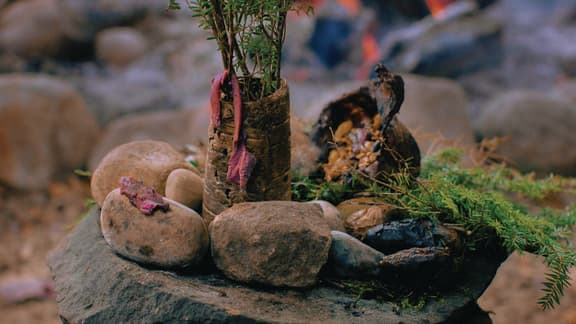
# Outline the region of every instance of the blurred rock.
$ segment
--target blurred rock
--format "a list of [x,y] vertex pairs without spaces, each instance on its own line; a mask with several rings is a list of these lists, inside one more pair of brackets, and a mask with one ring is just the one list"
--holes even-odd
[[112,66],[117,67],[125,67],[144,55],[146,53],[148,46],[147,41],[143,34],[134,28],[126,27],[115,27],[106,29],[98,33],[96,37],[96,54],[99,59]]
[[119,145],[134,141],[147,140],[153,140],[165,142],[171,145],[179,151],[183,149],[186,144],[190,144],[198,142],[206,142],[207,138],[207,129],[209,122],[209,114],[207,105],[197,108],[178,111],[162,111],[128,115],[117,119],[110,123],[106,128],[101,139],[92,151],[88,164],[89,170],[95,170],[99,163],[106,154]]
[[0,180],[8,185],[21,189],[39,189],[46,188],[51,180],[61,172],[69,172],[74,168],[82,167],[86,161],[91,148],[99,135],[99,129],[94,116],[90,113],[78,92],[69,84],[59,79],[42,76],[10,74],[0,76],[0,151]]
[[331,230],[336,231],[345,232],[344,224],[341,218],[339,210],[333,205],[329,202],[321,200],[313,200],[308,203],[314,203],[318,205],[322,208],[324,218]]
[[38,278],[30,278],[26,279],[16,279],[0,281],[0,307],[4,304],[18,304],[33,300],[52,299],[55,297],[53,282],[50,280]]
[[163,71],[165,77],[170,83],[171,90],[181,102],[181,106],[197,106],[199,102],[206,100],[211,85],[210,80],[217,73],[223,69],[221,56],[217,50],[217,43],[208,39],[209,33],[198,26],[198,21],[185,16],[190,13],[186,8],[175,12],[171,12],[171,17],[149,17],[135,26],[146,38],[151,47],[145,59],[151,67]]
[[212,253],[215,264],[229,278],[244,282],[264,284],[274,286],[307,287],[316,283],[318,273],[327,260],[331,242],[330,230],[322,216],[322,209],[316,204],[274,201],[275,202],[243,203],[237,204],[218,215],[209,226],[212,243]]
[[193,170],[193,167],[185,161],[184,156],[167,143],[156,141],[136,141],[118,146],[107,154],[103,159],[94,172],[91,178],[91,191],[94,201],[101,207],[106,195],[119,186],[119,181],[121,176],[130,176],[142,181],[147,186],[151,187],[158,193],[163,196],[165,195],[165,186],[167,177],[173,170],[181,168]]
[[551,172],[571,176],[576,175],[576,136],[574,136],[574,130],[576,126],[576,110],[575,103],[561,96],[554,96],[536,91],[513,91],[495,98],[484,108],[476,123],[477,130],[485,138],[509,136],[509,140],[500,145],[496,153],[508,159],[524,171],[535,171],[545,174]]
[[572,79],[562,82],[556,86],[554,95],[556,95],[560,97],[563,97],[571,101],[576,105],[576,79]]
[[169,210],[165,212],[157,209],[152,215],[146,215],[132,205],[128,198],[120,193],[120,189],[115,189],[107,195],[102,206],[100,224],[103,236],[110,247],[117,253],[136,262],[163,268],[186,267],[196,266],[201,263],[208,250],[209,242],[207,229],[201,217],[194,211],[170,199],[165,199],[169,204]]
[[[207,34],[198,32],[197,33],[183,38],[170,41],[163,44],[157,51],[150,55],[157,55],[162,61],[162,69],[164,69],[167,77],[172,84],[172,89],[181,99],[182,104],[188,106],[193,106],[198,104],[198,99],[207,100],[211,82],[210,81],[214,75],[223,69],[222,62],[218,52],[217,47],[214,41],[206,41]],[[189,28],[196,31],[199,28],[188,24]]]
[[160,15],[168,5],[164,1],[148,0],[124,0],[120,1],[100,0],[58,0],[60,14],[64,22],[64,29],[68,37],[80,41],[91,41],[95,36],[97,32],[108,27],[131,24],[151,14]]
[[292,116],[291,121],[291,167],[292,171],[297,173],[303,176],[307,176],[318,169],[318,165],[317,161],[320,154],[320,150],[311,140],[308,127],[304,121],[298,117]]
[[62,29],[61,12],[58,7],[57,0],[27,0],[12,3],[0,12],[0,52],[13,53],[26,58],[37,58],[47,56],[52,56],[59,54],[65,41],[65,36]]
[[447,79],[412,75],[403,75],[405,83],[405,100],[398,117],[413,133],[424,156],[442,148],[435,143],[438,137],[462,144],[475,144],[474,131],[468,109],[468,99],[464,90],[458,83]]
[[502,25],[496,20],[480,15],[475,15],[446,21],[425,20],[412,26],[389,35],[384,46],[384,62],[391,70],[419,74],[448,77],[455,77],[487,67],[492,67],[501,63],[503,56],[503,50],[501,42]]
[[381,271],[379,262],[383,259],[384,254],[365,244],[353,237],[345,233],[337,231],[331,231],[332,243],[327,264],[325,265],[324,270],[328,275],[346,278],[365,280],[371,278],[375,278],[379,275]]
[[176,169],[170,173],[166,181],[166,187],[165,189],[166,197],[176,201],[198,212],[201,212],[202,206],[202,198],[204,183],[203,178],[195,172],[187,169]]
[[97,73],[93,75],[87,75],[78,81],[78,87],[90,108],[103,126],[115,118],[132,113],[160,110],[175,109],[181,106],[180,100],[159,64],[144,61],[131,65],[128,69],[106,73]]

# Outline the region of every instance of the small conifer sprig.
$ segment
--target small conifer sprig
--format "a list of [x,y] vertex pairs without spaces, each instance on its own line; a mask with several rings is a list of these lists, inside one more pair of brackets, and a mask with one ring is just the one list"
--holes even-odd
[[576,183],[573,179],[552,176],[544,179],[536,179],[534,175],[526,175],[500,164],[495,164],[474,168],[462,168],[459,162],[463,152],[455,149],[448,149],[424,161],[420,177],[415,182],[407,172],[390,175],[387,182],[378,181],[360,173],[353,174],[345,183],[333,183],[316,179],[293,177],[293,199],[298,200],[326,199],[336,204],[361,192],[368,195],[378,197],[384,201],[404,208],[411,217],[432,217],[442,222],[459,224],[471,234],[467,240],[469,250],[480,250],[490,242],[496,241],[509,252],[527,252],[542,256],[549,269],[544,282],[544,294],[537,303],[544,309],[552,308],[559,303],[565,288],[570,285],[569,271],[576,266],[576,251],[569,244],[571,229],[576,223],[576,205],[561,212],[543,208],[536,214],[528,214],[528,206],[508,199],[510,194],[536,200],[541,199],[553,193],[570,191],[575,193]]
[[[242,95],[250,99],[257,99],[268,95],[279,88],[281,84],[280,70],[281,72],[282,47],[285,39],[286,29],[286,16],[291,9],[309,13],[314,9],[302,2],[297,3],[293,0],[183,0],[186,5],[199,20],[200,26],[211,33],[211,38],[217,42],[224,68],[232,75],[236,75],[242,80],[258,80],[259,84],[253,85],[246,85]],[[169,0],[169,9],[181,9],[179,0]]]

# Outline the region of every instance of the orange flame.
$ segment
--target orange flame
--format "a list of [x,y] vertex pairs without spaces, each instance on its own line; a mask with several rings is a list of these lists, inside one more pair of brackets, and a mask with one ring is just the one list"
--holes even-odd
[[446,7],[455,2],[457,1],[455,0],[425,0],[426,4],[428,7],[431,13],[434,17],[437,17],[443,13],[446,8]]
[[362,64],[357,72],[356,78],[360,79],[364,79],[369,76],[371,67],[380,60],[380,49],[377,41],[374,35],[369,30],[362,35],[361,43],[362,51],[362,56],[363,60]]
[[339,2],[342,6],[346,8],[346,9],[350,14],[355,16],[359,14],[361,8],[361,4],[360,0],[339,0]]

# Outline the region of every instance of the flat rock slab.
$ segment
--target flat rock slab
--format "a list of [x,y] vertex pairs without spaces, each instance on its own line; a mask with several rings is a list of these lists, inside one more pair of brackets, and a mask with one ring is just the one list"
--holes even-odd
[[49,265],[54,277],[59,308],[63,323],[172,323],[195,322],[207,323],[236,322],[263,322],[286,323],[290,322],[397,323],[435,323],[449,321],[460,322],[478,310],[476,300],[491,281],[500,262],[488,263],[479,260],[465,266],[462,284],[454,285],[460,289],[448,292],[436,300],[429,301],[421,311],[410,309],[398,310],[398,305],[363,299],[357,300],[357,295],[320,284],[312,289],[268,289],[250,287],[227,279],[218,274],[177,275],[171,272],[146,269],[113,253],[104,240],[98,226],[99,209],[93,209],[49,256]]

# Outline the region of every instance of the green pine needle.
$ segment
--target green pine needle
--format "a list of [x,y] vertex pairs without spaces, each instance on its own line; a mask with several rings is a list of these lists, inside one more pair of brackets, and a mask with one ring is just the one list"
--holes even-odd
[[563,211],[556,211],[544,208],[535,215],[527,214],[528,206],[514,201],[508,198],[512,194],[534,200],[542,199],[553,193],[567,191],[574,192],[575,180],[552,176],[544,179],[536,179],[533,174],[525,175],[502,165],[493,165],[481,168],[463,168],[458,164],[463,152],[453,149],[448,149],[423,162],[421,176],[414,182],[406,172],[397,174],[389,178],[386,183],[372,180],[361,174],[353,174],[346,184],[325,182],[296,176],[293,185],[293,200],[323,199],[336,203],[351,198],[354,193],[363,192],[380,198],[387,202],[405,208],[411,217],[434,217],[442,222],[459,224],[472,234],[467,240],[469,250],[481,250],[487,243],[495,240],[510,253],[515,251],[532,253],[543,257],[549,269],[544,282],[543,295],[537,303],[544,309],[550,309],[559,303],[564,291],[570,284],[569,270],[576,266],[576,252],[570,246],[568,240],[572,228],[576,223],[576,206]]

